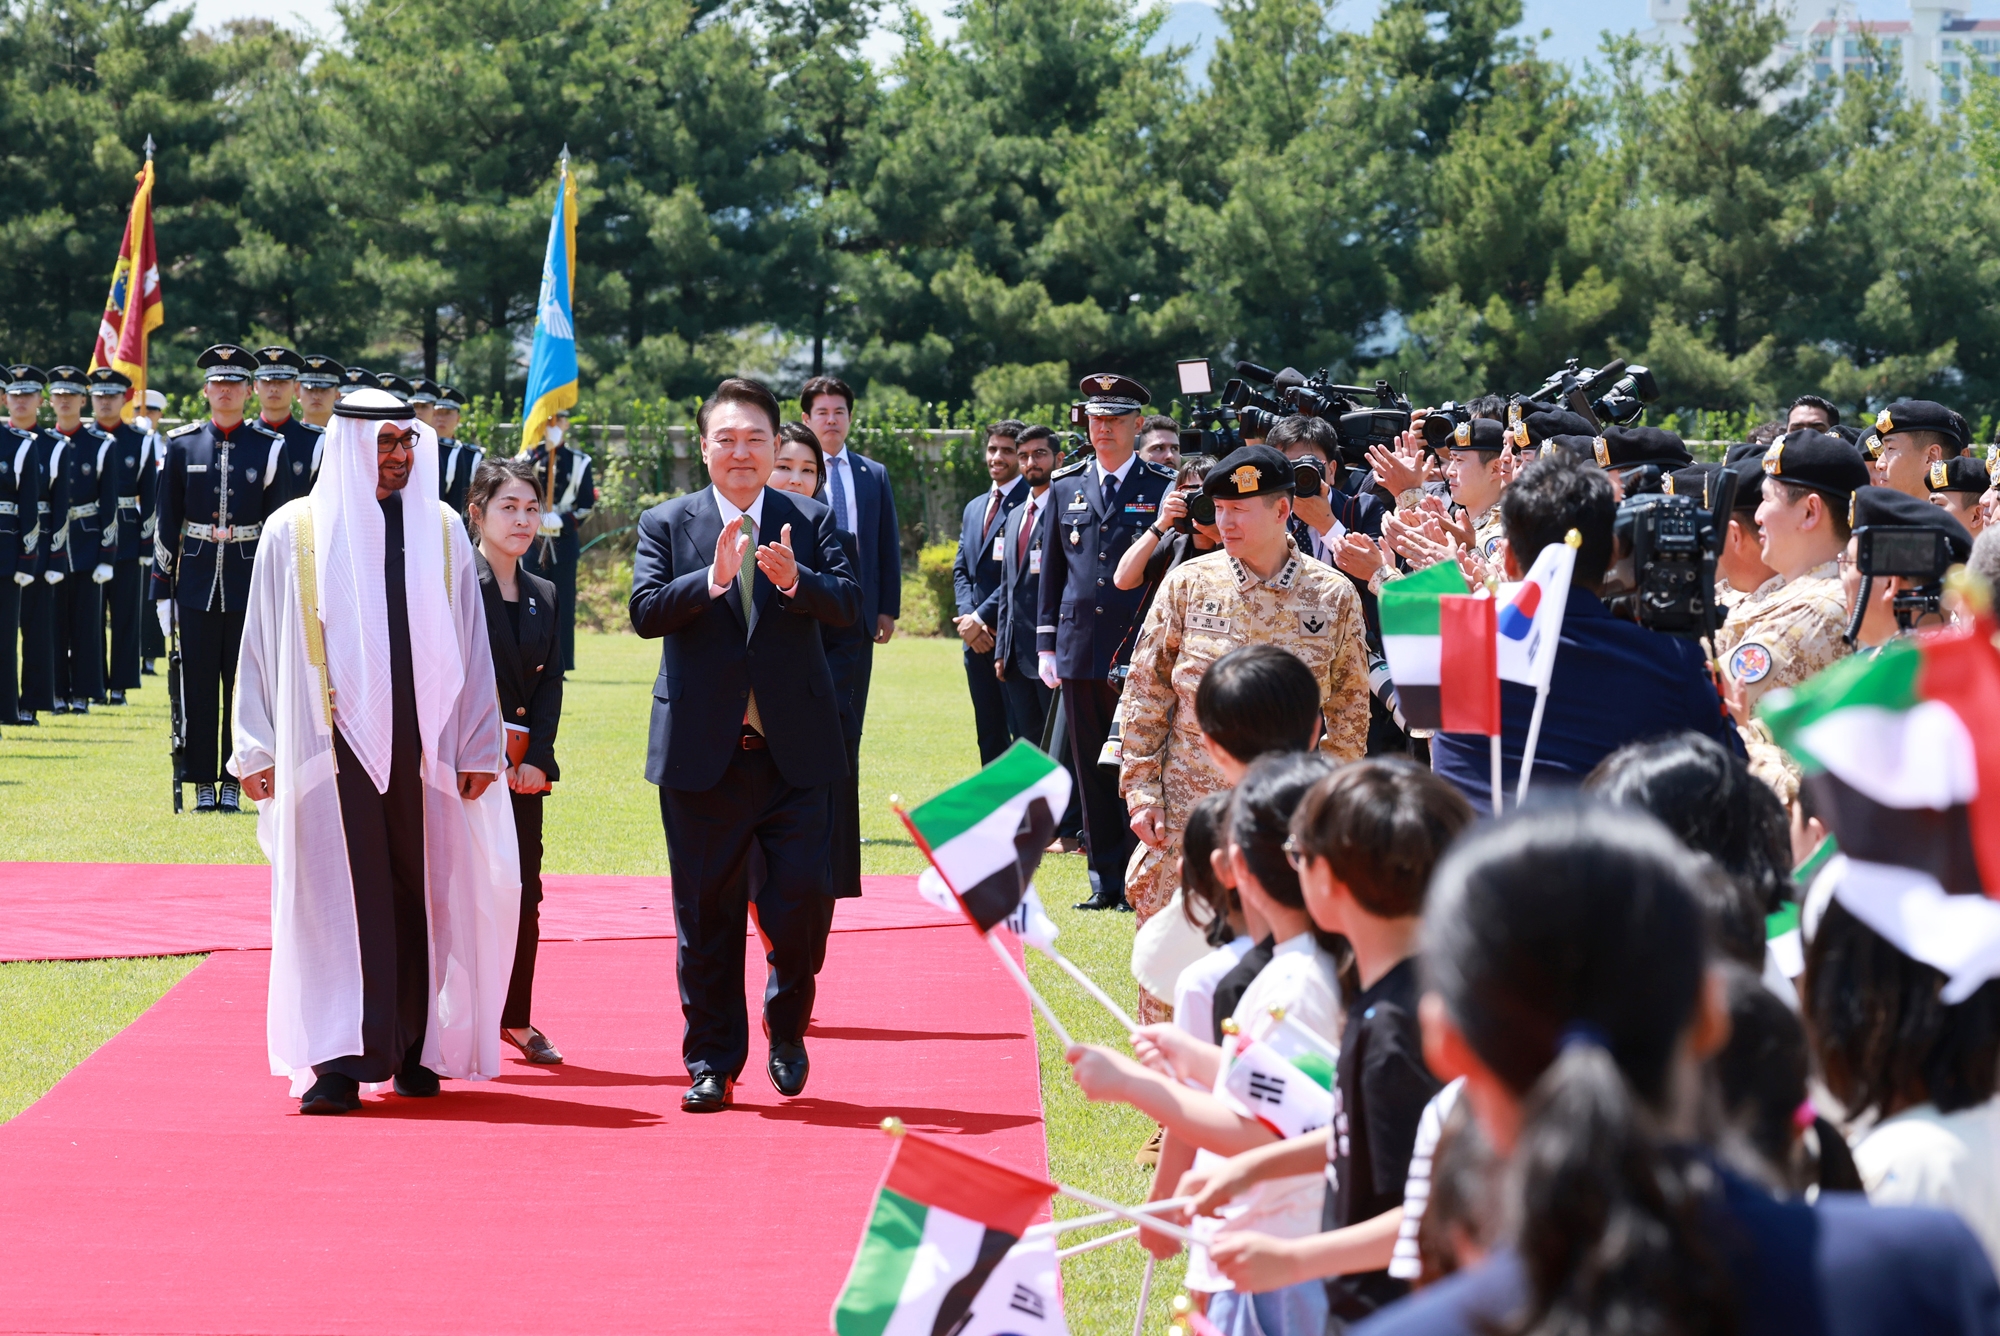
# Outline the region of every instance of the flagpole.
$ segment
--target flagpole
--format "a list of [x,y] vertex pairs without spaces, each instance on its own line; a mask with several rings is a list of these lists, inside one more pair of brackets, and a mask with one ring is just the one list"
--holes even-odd
[[1491,776],[1490,789],[1493,814],[1497,817],[1502,814],[1503,797],[1502,793],[1503,783],[1502,740],[1497,733],[1490,736],[1490,756]]
[[1140,1232],[1139,1226],[1131,1226],[1125,1229],[1078,1244],[1057,1250],[1055,1255],[1059,1261],[1112,1244],[1137,1237]]
[[1135,1318],[1133,1332],[1134,1336],[1143,1336],[1146,1314],[1149,1303],[1157,1258],[1149,1251],[1147,1257]]
[[[1083,1216],[1051,1221],[1029,1227],[1022,1235],[1023,1240],[1049,1235],[1053,1236],[1076,1229],[1095,1227],[1124,1217],[1108,1210]],[[1143,1203],[1131,1209],[1143,1214],[1176,1210],[1191,1204],[1195,1200],[1191,1195]]]
[[1338,1063],[1340,1050],[1324,1038],[1288,1016],[1283,1006],[1274,1006],[1269,1009],[1269,1013],[1275,1021],[1288,1029],[1330,1061]]
[[1124,1206],[1079,1189],[1057,1183],[1057,1192],[1102,1211],[1106,1211],[1174,1239],[1184,1245],[1194,1242],[1191,1233],[1184,1227],[1151,1217],[1134,1208]]
[[1130,1032],[1136,1032],[1139,1026],[1101,987],[1052,945],[1037,947],[1051,959],[1103,1006]]
[[[1547,686],[1538,687],[1526,741],[1515,801],[1518,808],[1524,800],[1528,789],[1547,697]],[[1496,782],[1499,773],[1496,768]]]
[[1065,1053],[1076,1044],[1047,1003],[1034,987],[1001,942],[989,933],[982,935],[1003,966],[1041,1014],[1064,1047]]

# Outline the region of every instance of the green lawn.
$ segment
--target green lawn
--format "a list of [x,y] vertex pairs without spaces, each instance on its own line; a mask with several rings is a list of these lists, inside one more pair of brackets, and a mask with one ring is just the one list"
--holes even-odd
[[[251,819],[173,817],[169,806],[165,700],[160,678],[150,678],[132,705],[78,719],[45,717],[42,727],[0,735],[1,861],[261,862]],[[664,875],[668,872],[654,789],[643,781],[645,726],[659,647],[628,635],[579,635],[579,670],[569,680],[561,744],[564,778],[547,809],[547,867],[550,872]],[[957,642],[900,638],[877,651],[861,777],[865,872],[914,873],[923,860],[888,807],[890,794],[918,802],[977,768],[971,714]],[[170,988],[199,958],[0,964],[0,1122],[20,1111]],[[1150,1175],[1131,1160],[1151,1125],[1123,1106],[1090,1106],[1077,1095],[1057,1044],[1036,1018],[1052,1175],[1058,1180],[1124,1202],[1144,1197]],[[1068,906],[1086,893],[1083,859],[1065,856],[1046,863],[1038,882],[1067,954],[1117,996],[1129,996],[1130,916],[1078,913]],[[1128,1331],[1145,1255],[1132,1243],[1122,1243],[1067,1261],[1064,1274],[1070,1324],[1077,1331]],[[1031,953],[1029,975],[1078,1040],[1123,1042],[1114,1021],[1054,966]],[[1182,1268],[1179,1260],[1159,1269],[1147,1331],[1163,1332]],[[1059,1216],[1085,1212],[1058,1198]]]

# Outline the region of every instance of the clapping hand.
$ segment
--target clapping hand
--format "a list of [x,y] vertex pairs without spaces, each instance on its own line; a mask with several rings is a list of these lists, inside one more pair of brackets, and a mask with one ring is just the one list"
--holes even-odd
[[793,590],[798,578],[798,567],[791,543],[791,525],[784,524],[777,543],[760,545],[756,552],[756,564],[773,586],[780,591]]
[[746,526],[740,521],[735,524],[727,525],[718,536],[710,577],[712,586],[722,588],[729,586],[740,571],[743,556],[749,545],[749,538]]
[[1332,551],[1336,565],[1346,574],[1364,581],[1371,579],[1380,568],[1391,563],[1392,557],[1375,541],[1363,534],[1350,531],[1344,535]]
[[1432,477],[1432,468],[1429,460],[1418,450],[1413,449],[1408,452],[1393,451],[1381,445],[1373,445],[1368,448],[1367,458],[1379,484],[1393,495],[1399,496],[1410,489],[1419,488]]

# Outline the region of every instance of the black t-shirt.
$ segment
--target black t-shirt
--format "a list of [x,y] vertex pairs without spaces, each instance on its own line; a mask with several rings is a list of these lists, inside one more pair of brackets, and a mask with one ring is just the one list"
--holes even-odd
[[1225,974],[1216,989],[1212,1012],[1217,1029],[1211,1037],[1218,1045],[1223,1040],[1219,1027],[1222,1020],[1232,1016],[1243,994],[1256,976],[1273,958],[1275,942],[1274,937],[1268,936],[1255,944],[1235,967]]
[[[1322,1223],[1327,1230],[1361,1223],[1402,1205],[1420,1115],[1441,1086],[1424,1064],[1418,1017],[1419,990],[1415,958],[1400,963],[1349,1002],[1334,1097],[1334,1112],[1328,1144],[1328,1190]],[[1383,1270],[1328,1278],[1326,1283],[1331,1313],[1346,1321],[1358,1320],[1408,1293],[1408,1286]]]

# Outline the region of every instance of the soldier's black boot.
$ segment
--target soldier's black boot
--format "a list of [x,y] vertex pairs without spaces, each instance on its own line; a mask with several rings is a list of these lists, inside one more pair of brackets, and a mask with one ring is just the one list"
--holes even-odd
[[216,786],[212,784],[197,784],[195,812],[213,814],[218,810]]
[[225,781],[220,784],[217,805],[219,811],[226,814],[239,814],[242,810],[240,802],[240,786],[234,781]]

